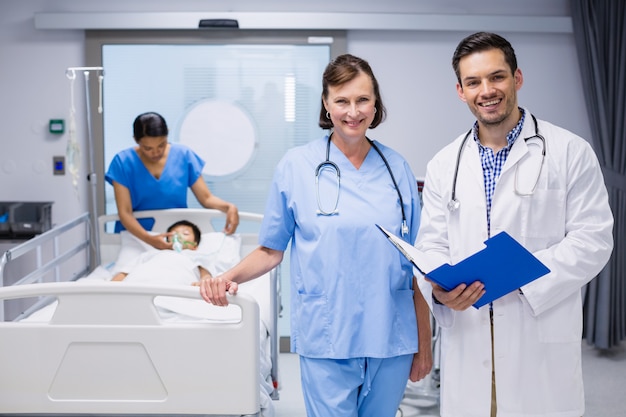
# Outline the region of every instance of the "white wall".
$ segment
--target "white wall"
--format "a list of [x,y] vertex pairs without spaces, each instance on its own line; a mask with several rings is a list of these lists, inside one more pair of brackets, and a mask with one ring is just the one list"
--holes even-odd
[[[197,11],[296,11],[465,14],[471,14],[569,16],[568,0],[528,0],[523,2],[486,0],[468,2],[464,0],[424,0],[419,2],[402,0],[358,0],[303,2],[280,0],[261,2],[254,0],[224,1],[167,1],[116,0],[98,1],[64,0],[0,0],[0,118],[2,129],[0,133],[0,201],[19,200],[54,201],[53,222],[61,224],[88,209],[90,188],[84,177],[87,171],[85,116],[82,84],[77,82],[76,100],[79,136],[83,157],[82,174],[78,197],[74,192],[69,175],[52,176],[52,156],[65,154],[68,135],[57,137],[47,133],[48,120],[58,118],[68,119],[70,101],[69,82],[65,75],[66,67],[84,65],[84,33],[77,30],[35,30],[33,17],[36,12]],[[370,61],[380,83],[390,118],[370,135],[405,154],[417,176],[423,176],[426,162],[439,148],[470,127],[472,120],[470,113],[456,95],[454,75],[450,65],[451,56],[458,41],[468,33],[444,31],[352,31],[348,33],[348,51]],[[526,82],[520,93],[520,104],[529,107],[538,117],[548,119],[588,138],[589,129],[572,33],[554,34],[502,33],[515,47]]]
[[[470,33],[448,32],[382,32],[370,33],[358,31],[348,35],[348,48],[350,52],[368,59],[377,76],[389,115],[387,121],[371,132],[370,136],[378,139],[402,153],[411,165],[417,177],[425,176],[425,165],[437,150],[460,134],[469,130],[474,120],[465,103],[459,99],[456,90],[456,79],[451,64],[451,57],[459,41]],[[590,138],[590,128],[585,106],[576,52],[572,34],[529,34],[500,32],[515,48],[519,66],[524,76],[524,84],[519,93],[519,105],[526,107],[538,117],[560,125],[586,138]]]
[[[65,69],[69,66],[82,64],[84,55],[82,46],[84,37],[83,31],[36,31],[33,22],[34,11],[41,10],[46,2],[0,0],[0,110],[1,130],[0,137],[0,201],[54,201],[52,212],[54,223],[62,223],[87,210],[87,197],[85,181],[81,181],[80,198],[76,196],[69,176],[52,176],[52,156],[65,154],[67,135],[57,137],[48,133],[48,120],[53,119],[68,119],[69,109],[69,83],[65,75]],[[78,118],[84,120],[84,106],[77,104]]]

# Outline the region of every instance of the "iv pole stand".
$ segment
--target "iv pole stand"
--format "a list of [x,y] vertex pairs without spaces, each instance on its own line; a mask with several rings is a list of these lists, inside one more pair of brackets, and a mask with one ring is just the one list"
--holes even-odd
[[[90,207],[91,221],[90,220],[92,230],[91,234],[95,247],[94,251],[95,257],[95,266],[99,265],[101,261],[99,252],[100,248],[100,241],[97,218],[97,175],[95,172],[95,158],[93,148],[92,126],[91,119],[91,108],[89,82],[90,71],[95,71],[99,72],[100,82],[102,79],[103,67],[71,67],[67,69],[66,73],[71,72],[72,74],[76,71],[83,71],[85,83],[86,117],[87,123],[88,143],[89,165],[89,171],[87,178],[91,185],[91,203]],[[98,109],[99,113],[103,113],[101,104]],[[100,91],[100,101],[101,99],[102,91]]]

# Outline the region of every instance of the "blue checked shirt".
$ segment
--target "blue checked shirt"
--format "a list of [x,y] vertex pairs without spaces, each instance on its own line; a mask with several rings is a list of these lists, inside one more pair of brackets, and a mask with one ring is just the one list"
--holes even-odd
[[491,148],[482,145],[478,137],[478,122],[475,123],[473,129],[473,137],[478,146],[479,150],[483,174],[487,210],[486,214],[487,218],[488,232],[490,237],[490,224],[492,200],[497,181],[501,173],[512,146],[515,141],[520,135],[525,118],[525,112],[521,107],[520,110],[522,115],[517,125],[508,133],[506,138],[508,145],[495,154]]

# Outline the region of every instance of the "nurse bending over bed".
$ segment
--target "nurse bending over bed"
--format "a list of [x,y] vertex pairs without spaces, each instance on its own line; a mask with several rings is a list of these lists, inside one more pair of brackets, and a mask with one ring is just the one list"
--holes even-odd
[[134,262],[124,265],[113,277],[110,281],[120,281],[127,280],[135,282],[143,282],[190,285],[198,285],[202,278],[211,278],[212,258],[205,253],[196,251],[201,239],[201,231],[195,224],[185,220],[181,220],[171,225],[167,230],[166,234],[168,241],[178,241],[182,245],[178,248],[175,244],[173,249],[147,251],[135,258]]
[[239,214],[236,206],[212,194],[201,175],[205,162],[189,148],[181,144],[168,142],[168,129],[165,119],[157,113],[149,112],[137,116],[133,124],[134,136],[137,146],[126,149],[115,155],[105,176],[106,181],[113,186],[117,208],[121,224],[116,224],[116,232],[126,229],[139,239],[158,249],[172,249],[173,245],[164,239],[165,235],[155,235],[148,232],[152,227],[152,219],[135,219],[133,211],[179,208],[187,208],[187,191],[189,187],[199,203],[206,208],[220,210],[226,214],[226,223],[223,231],[227,234],[234,233],[239,223]]

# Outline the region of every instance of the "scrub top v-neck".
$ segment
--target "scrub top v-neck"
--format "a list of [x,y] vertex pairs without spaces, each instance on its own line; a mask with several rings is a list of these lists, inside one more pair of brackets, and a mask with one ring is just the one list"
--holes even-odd
[[[187,200],[188,188],[194,184],[200,176],[205,162],[189,148],[180,144],[171,143],[170,148],[164,168],[158,179],[149,171],[133,148],[126,149],[118,153],[113,159],[105,176],[105,180],[112,185],[115,181],[128,189],[130,194],[133,211],[166,209],[187,207]],[[139,221],[146,230],[151,230],[153,221],[143,219]],[[116,232],[123,230],[123,226],[117,222],[116,227]]]

